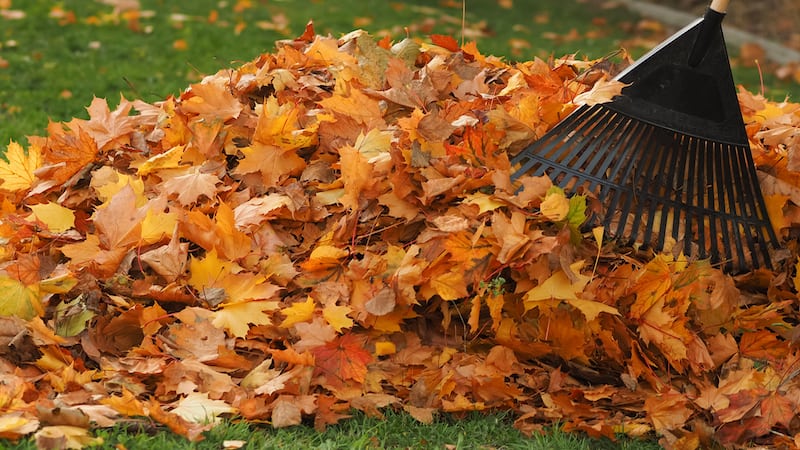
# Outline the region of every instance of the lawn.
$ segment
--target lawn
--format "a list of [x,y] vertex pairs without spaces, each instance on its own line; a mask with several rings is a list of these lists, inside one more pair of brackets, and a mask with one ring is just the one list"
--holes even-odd
[[[487,449],[578,450],[602,450],[623,449],[654,450],[662,448],[653,442],[644,442],[625,439],[615,442],[607,440],[594,440],[557,430],[547,435],[524,436],[512,426],[512,418],[504,414],[485,415],[473,414],[458,419],[445,417],[431,425],[421,425],[407,415],[394,413],[389,411],[385,419],[371,418],[361,414],[319,433],[306,426],[275,430],[239,422],[227,422],[208,432],[204,441],[192,443],[179,436],[155,430],[144,424],[98,431],[97,435],[103,439],[102,448],[123,448],[128,450],[183,449],[203,449],[207,450],[227,448],[301,450],[311,449],[334,450],[404,448],[425,449]],[[12,447],[16,450],[32,450],[37,447],[31,440]]]
[[[575,53],[594,59],[624,48],[638,56],[669,32],[651,21],[643,22],[620,7],[601,8],[600,2],[533,0],[468,2],[464,10],[460,1],[444,0],[434,3],[423,0],[405,1],[365,0],[329,1],[202,0],[177,3],[164,0],[142,0],[140,10],[125,10],[127,2],[116,0],[92,1],[0,0],[0,6],[9,5],[0,16],[0,143],[23,142],[26,135],[42,135],[49,120],[66,121],[73,117],[87,117],[84,109],[94,96],[109,99],[112,106],[120,96],[153,102],[180,91],[203,76],[228,66],[236,66],[274,48],[276,40],[297,37],[311,19],[318,33],[337,36],[358,28],[399,41],[407,34],[420,38],[433,33],[450,35],[465,41],[475,40],[483,53],[504,56],[510,60],[526,60]],[[766,93],[777,100],[789,93],[800,97],[798,85],[779,81],[765,70]],[[760,76],[755,68],[736,69],[736,80],[751,90],[760,91]]]
[[[0,142],[24,141],[26,135],[43,134],[48,121],[65,121],[73,117],[87,117],[84,107],[95,97],[108,98],[112,106],[120,96],[153,102],[178,93],[193,82],[224,67],[236,66],[272,49],[276,40],[298,36],[311,18],[318,33],[339,35],[360,27],[377,36],[400,40],[407,35],[422,37],[434,33],[451,35],[460,40],[476,40],[483,53],[501,55],[511,60],[545,59],[575,52],[594,59],[625,47],[637,56],[668,32],[651,22],[639,23],[639,19],[618,8],[603,9],[598,4],[549,1],[509,2],[469,2],[465,10],[459,1],[442,1],[432,7],[428,1],[389,2],[374,0],[337,1],[195,1],[178,7],[165,0],[142,0],[141,9],[125,10],[122,1],[89,2],[28,0],[24,3],[0,0],[0,6],[7,5],[0,17]],[[406,415],[389,413],[386,421],[359,415],[321,433],[304,426],[275,431],[243,423],[228,423],[209,433],[206,442],[195,444],[159,430],[147,422],[97,432],[109,448],[219,448],[241,444],[248,448],[658,448],[653,441],[614,442],[593,440],[555,430],[544,436],[526,437],[513,428],[513,418],[503,414],[471,415],[464,417],[440,416],[433,425],[420,426]],[[779,99],[794,89],[765,73],[766,94]],[[758,72],[737,69],[736,78],[752,90],[760,90]],[[13,448],[34,448],[31,440]]]

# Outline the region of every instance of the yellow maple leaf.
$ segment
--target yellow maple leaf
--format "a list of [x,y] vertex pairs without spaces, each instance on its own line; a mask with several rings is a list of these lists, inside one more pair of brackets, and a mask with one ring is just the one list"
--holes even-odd
[[138,400],[134,394],[124,387],[121,387],[121,395],[113,395],[100,399],[99,403],[110,407],[121,414],[129,416],[146,416],[144,405]]
[[250,253],[251,249],[251,236],[239,230],[236,226],[233,209],[226,202],[221,202],[217,208],[217,213],[215,217],[216,240],[214,246],[221,255],[231,260],[235,260],[243,257]]
[[325,38],[318,36],[304,51],[305,55],[317,63],[328,65],[331,64],[338,64],[346,67],[357,62],[354,56],[341,50],[335,39]]
[[224,297],[214,302],[209,302],[214,306],[218,303],[223,302],[232,304],[248,300],[260,300],[273,298],[281,288],[268,282],[264,275],[244,271],[240,266],[230,261],[220,259],[215,249],[206,254],[204,259],[192,258],[189,265],[191,275],[189,279],[189,285],[195,289],[201,294],[221,289],[224,293]]
[[242,338],[246,336],[250,328],[249,324],[258,325],[270,325],[272,322],[270,313],[278,308],[278,302],[274,301],[265,301],[257,300],[255,301],[249,301],[223,304],[220,308],[212,313],[212,324],[217,327],[227,330],[232,336]]
[[526,306],[526,311],[535,306],[535,302],[546,300],[557,299],[567,300],[568,299],[577,299],[577,293],[582,291],[590,279],[588,276],[580,275],[579,271],[585,263],[581,260],[569,266],[576,278],[574,283],[565,272],[559,270],[552,275],[541,284],[527,292],[524,297],[524,302]]
[[289,307],[281,310],[281,313],[287,317],[281,322],[280,327],[284,328],[288,328],[297,323],[309,321],[313,316],[313,313],[316,305],[314,299],[310,296],[308,296],[305,302],[296,302]]
[[41,281],[39,284],[39,289],[41,292],[61,294],[69,292],[74,286],[78,284],[78,280],[72,273],[66,272]]
[[319,123],[311,123],[307,128],[301,128],[299,117],[303,109],[292,103],[287,103],[280,105],[276,97],[272,96],[266,100],[260,113],[253,140],[262,144],[275,146],[282,150],[295,150],[312,145],[317,137],[317,130]]
[[369,162],[374,162],[383,158],[388,158],[391,145],[392,133],[373,128],[366,135],[360,133],[354,146]]
[[4,436],[5,439],[18,439],[35,431],[39,428],[39,421],[35,419],[23,417],[21,412],[5,412],[0,418],[0,435]]
[[173,212],[159,212],[150,207],[141,223],[141,239],[143,244],[154,244],[169,236],[173,235],[179,219],[177,213]]
[[153,156],[139,165],[137,171],[139,176],[144,176],[159,170],[172,169],[178,169],[181,165],[181,160],[184,154],[185,146],[183,145],[178,145],[163,153]]
[[32,216],[37,220],[45,224],[52,233],[62,233],[74,227],[75,223],[75,215],[72,210],[52,202],[42,204],[32,205],[29,207],[33,212]]
[[450,301],[465,297],[468,295],[467,287],[465,282],[463,270],[459,268],[455,268],[438,276],[431,280],[431,283],[438,295],[445,301]]
[[200,291],[204,288],[218,286],[220,279],[240,267],[233,262],[220,259],[216,250],[215,248],[206,253],[204,259],[192,257],[190,261],[190,269],[191,275],[188,281],[190,286]]
[[42,315],[44,312],[37,292],[15,279],[5,276],[0,276],[0,316],[15,316],[27,320],[29,320],[38,315]]
[[467,204],[474,205],[478,206],[479,210],[479,214],[483,214],[483,213],[488,211],[492,211],[500,207],[504,206],[504,204],[496,200],[489,195],[481,192],[477,192],[466,196],[462,202],[462,203]]
[[35,146],[31,146],[26,154],[22,147],[18,143],[11,141],[6,150],[5,155],[7,162],[0,159],[0,188],[9,191],[14,192],[27,189],[31,187],[36,179],[34,173],[42,164],[41,154],[39,148]]
[[339,149],[341,172],[341,177],[344,187],[344,195],[340,198],[340,202],[345,206],[355,210],[359,208],[360,202],[364,196],[364,191],[375,184],[374,167],[362,153],[357,149],[351,146],[344,146]]
[[588,300],[578,298],[576,299],[571,299],[566,301],[579,310],[586,317],[587,321],[593,321],[599,314],[604,312],[613,315],[619,316],[620,312],[616,308],[598,301]]
[[309,257],[302,265],[304,269],[309,271],[322,270],[338,265],[343,258],[347,257],[350,253],[346,250],[332,245],[321,244],[314,248]]
[[328,304],[322,311],[323,318],[339,333],[346,328],[351,328],[354,324],[353,319],[348,316],[352,311],[351,306],[342,305]]
[[769,195],[764,195],[764,199],[770,221],[776,235],[781,236],[782,230],[791,226],[790,220],[783,214],[783,208],[790,198],[788,195],[774,194]]
[[109,166],[105,166],[93,172],[90,186],[96,191],[98,198],[104,203],[98,208],[103,208],[107,206],[111,199],[123,189],[130,186],[135,195],[135,203],[136,207],[142,206],[148,201],[144,194],[144,180],[118,172]]

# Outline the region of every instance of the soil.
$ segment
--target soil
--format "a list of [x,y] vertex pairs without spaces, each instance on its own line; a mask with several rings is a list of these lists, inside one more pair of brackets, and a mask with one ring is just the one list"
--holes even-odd
[[[731,1],[725,22],[743,30],[776,42],[793,49],[800,50],[800,8],[797,0],[767,0],[745,1]],[[706,0],[662,0],[657,3],[671,8],[701,15],[710,2]]]

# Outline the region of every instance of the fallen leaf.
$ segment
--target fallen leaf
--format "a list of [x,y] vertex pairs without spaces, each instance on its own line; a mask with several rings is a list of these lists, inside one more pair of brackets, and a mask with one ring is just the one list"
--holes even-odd
[[35,172],[42,164],[40,149],[35,146],[30,146],[27,152],[17,143],[12,141],[8,145],[4,154],[7,161],[0,159],[0,189],[14,192],[31,188],[36,180]]
[[217,423],[221,420],[220,415],[227,414],[232,414],[237,411],[224,401],[210,399],[207,393],[192,392],[185,397],[178,401],[177,406],[171,412],[181,417],[186,421],[200,424]]
[[24,319],[29,320],[36,316],[44,313],[39,297],[36,291],[26,286],[18,280],[6,276],[0,275],[0,315],[7,316],[15,316]]
[[309,321],[313,316],[314,311],[316,307],[316,303],[312,297],[308,296],[305,302],[296,302],[291,306],[281,310],[282,314],[287,317],[279,324],[283,328],[289,328],[297,323]]
[[627,84],[614,80],[601,79],[597,81],[589,91],[580,94],[575,97],[572,102],[577,105],[586,105],[591,106],[612,101],[616,96],[620,95],[623,88],[627,86]]
[[31,205],[32,217],[46,225],[49,230],[54,233],[62,233],[74,227],[75,223],[75,215],[73,210],[51,202],[43,204]]
[[373,359],[372,355],[364,349],[364,344],[361,338],[349,332],[322,346],[311,349],[316,361],[316,373],[325,377],[329,385],[340,386],[351,381],[361,384],[366,380],[367,366]]

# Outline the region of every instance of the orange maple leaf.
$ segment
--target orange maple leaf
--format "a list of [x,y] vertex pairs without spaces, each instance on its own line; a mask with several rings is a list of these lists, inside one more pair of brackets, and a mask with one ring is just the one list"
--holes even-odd
[[220,120],[224,121],[238,117],[242,110],[243,106],[227,85],[228,80],[222,77],[207,78],[204,82],[191,85],[190,89],[181,97],[181,102],[180,107],[183,112],[200,115],[208,118],[211,120]]
[[100,238],[96,235],[91,234],[87,236],[85,240],[77,243],[64,245],[61,249],[62,254],[70,259],[70,265],[79,268],[87,268],[95,276],[99,278],[104,278],[113,274],[117,269],[128,250],[122,247],[115,247],[108,250],[101,245]]
[[353,382],[360,384],[365,381],[369,363],[373,360],[372,354],[365,349],[364,338],[353,333],[347,333],[322,346],[311,349],[315,358],[316,364],[315,375],[325,376],[326,384],[335,387],[345,386]]
[[31,145],[41,147],[43,165],[36,173],[38,178],[50,181],[57,186],[64,183],[80,171],[87,168],[95,159],[98,153],[98,148],[94,138],[81,128],[78,123],[73,124],[74,129],[65,129],[62,124],[51,122],[48,126],[49,138],[32,138]]
[[107,100],[95,97],[87,110],[90,116],[90,120],[82,124],[82,128],[94,138],[97,144],[97,147],[101,150],[114,146],[119,147],[130,142],[130,133],[136,128],[136,117],[128,116],[133,106],[134,105],[123,97],[120,98],[120,103],[114,111],[110,111]]

